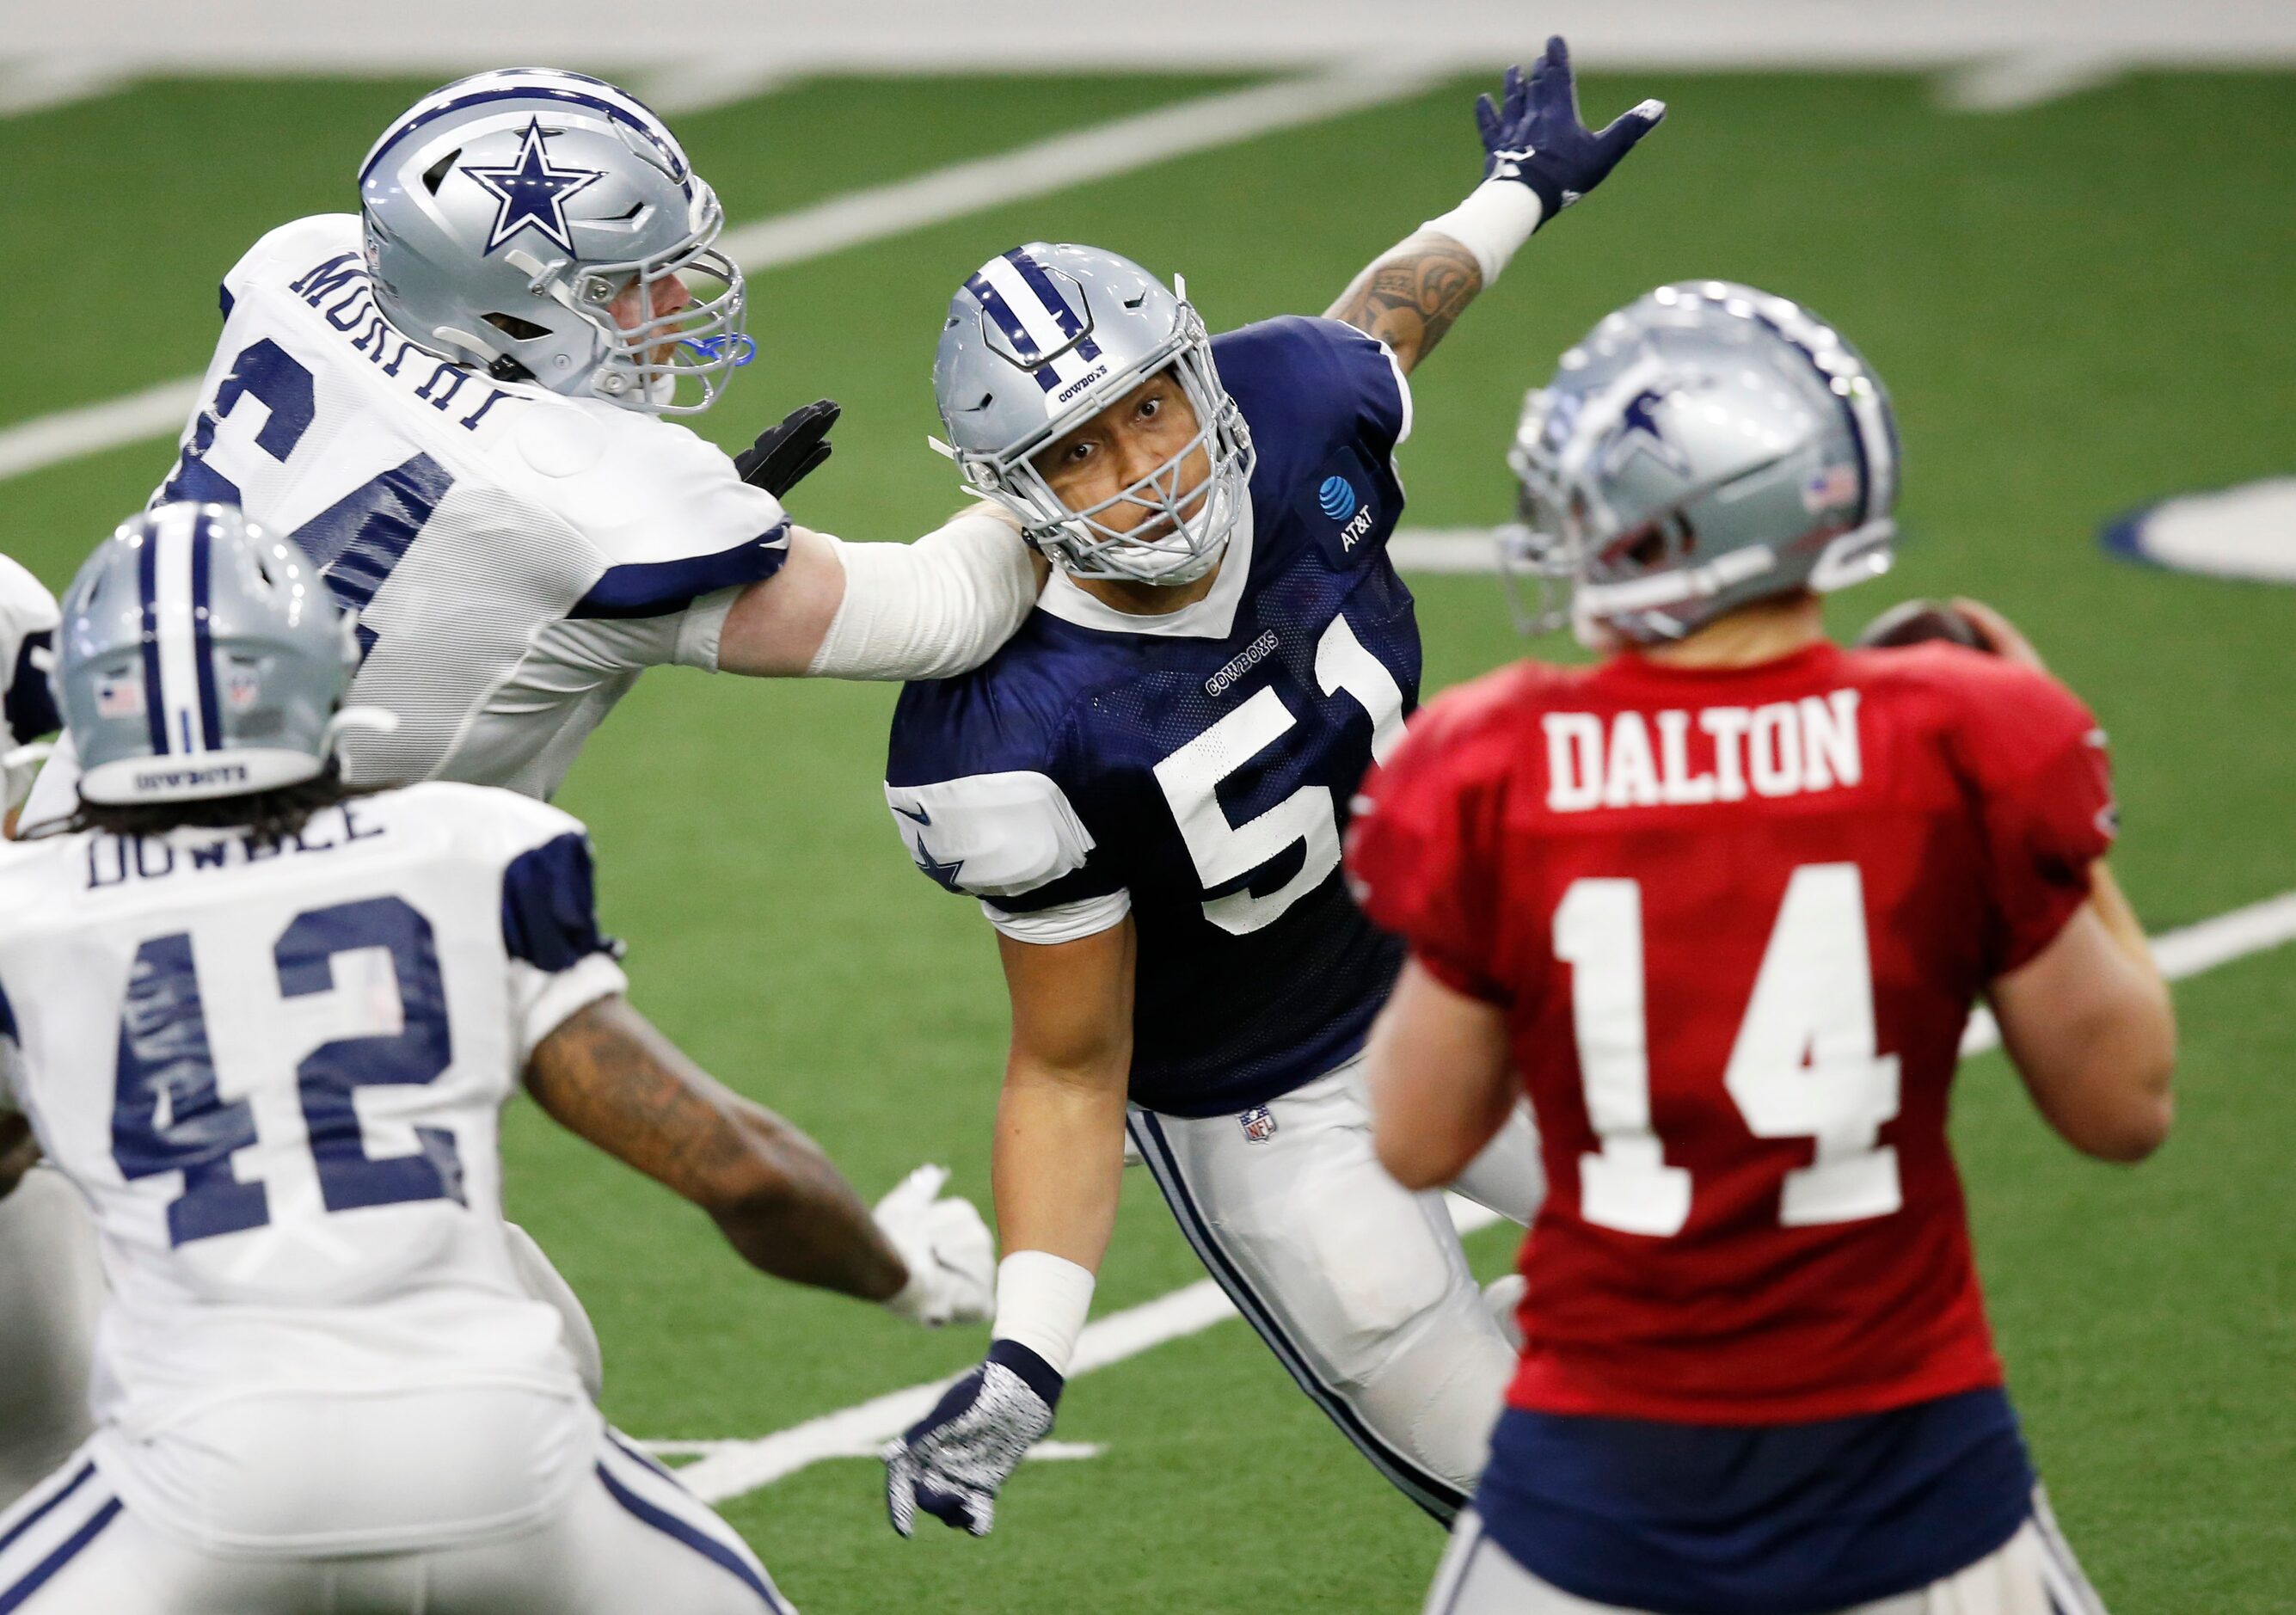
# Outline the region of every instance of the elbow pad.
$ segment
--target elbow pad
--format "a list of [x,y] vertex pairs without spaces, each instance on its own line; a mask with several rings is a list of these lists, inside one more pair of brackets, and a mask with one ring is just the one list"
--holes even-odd
[[908,544],[832,542],[844,573],[843,602],[807,669],[808,676],[871,680],[928,679],[952,676],[980,666],[1017,630],[1034,605],[1038,588],[1031,553],[1010,523],[992,516],[971,512]]

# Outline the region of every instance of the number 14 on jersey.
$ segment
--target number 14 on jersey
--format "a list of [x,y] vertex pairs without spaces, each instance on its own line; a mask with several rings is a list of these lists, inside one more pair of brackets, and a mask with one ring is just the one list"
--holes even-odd
[[[1862,881],[1854,863],[1799,866],[1789,881],[1723,1077],[1723,1086],[1753,1135],[1765,1139],[1812,1138],[1816,1145],[1812,1164],[1787,1172],[1781,1191],[1779,1221],[1787,1227],[1833,1224],[1888,1215],[1902,1205],[1896,1151],[1877,1142],[1881,1127],[1898,1114],[1899,1060],[1878,1053]],[[1587,878],[1572,882],[1553,916],[1554,956],[1572,966],[1573,1022],[1589,1119],[1601,1142],[1600,1152],[1581,1156],[1581,1213],[1590,1224],[1661,1238],[1679,1234],[1691,1216],[1693,1183],[1688,1168],[1669,1164],[1652,1115],[1640,883],[1631,879]]]

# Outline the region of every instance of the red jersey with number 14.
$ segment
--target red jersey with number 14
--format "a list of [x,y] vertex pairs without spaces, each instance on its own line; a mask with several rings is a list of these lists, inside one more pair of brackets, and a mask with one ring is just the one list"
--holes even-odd
[[2113,824],[2103,738],[2082,704],[2046,675],[1956,646],[1849,652],[1824,644],[1751,668],[1691,670],[1625,655],[1584,670],[1517,664],[1441,697],[1365,789],[1347,855],[1360,900],[1445,983],[1507,1009],[1513,1056],[1536,1108],[1551,1191],[1523,1250],[1525,1351],[1509,1400],[1542,1412],[1726,1424],[1796,1422],[1864,1414],[1999,1382],[1947,1134],[1948,1094],[1971,1005],[1986,984],[2039,953],[2082,903]]

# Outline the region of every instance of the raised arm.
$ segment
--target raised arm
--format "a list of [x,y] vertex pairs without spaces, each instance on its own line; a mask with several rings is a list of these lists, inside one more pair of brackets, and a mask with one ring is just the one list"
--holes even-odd
[[980,504],[912,543],[849,543],[799,527],[791,537],[788,560],[773,578],[751,586],[737,598],[723,627],[718,664],[721,670],[760,676],[821,676],[873,680],[905,680],[950,676],[980,665],[1019,628],[1041,590],[1047,563],[1021,539],[1017,524],[999,508]]
[[1435,348],[1474,297],[1496,279],[1513,255],[1543,222],[1592,191],[1665,114],[1664,103],[1646,100],[1595,134],[1582,125],[1566,46],[1555,37],[1526,76],[1519,67],[1508,69],[1497,103],[1486,94],[1477,102],[1477,122],[1486,153],[1483,182],[1456,209],[1430,222],[1365,267],[1325,313],[1388,343],[1404,371],[1410,372]]

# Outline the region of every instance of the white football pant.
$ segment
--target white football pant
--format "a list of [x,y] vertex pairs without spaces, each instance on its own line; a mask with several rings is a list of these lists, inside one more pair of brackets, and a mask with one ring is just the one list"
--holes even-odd
[[[0,1610],[29,1615],[793,1615],[758,1561],[735,1532],[666,1471],[608,1432],[599,1439],[590,1471],[543,1518],[514,1532],[425,1549],[296,1557],[232,1555],[201,1548],[130,1512],[84,1451],[0,1519]],[[346,1465],[383,1463],[398,1455],[331,1451],[327,1461]]]
[[0,1509],[4,1509],[64,1461],[91,1433],[88,1381],[94,1329],[105,1289],[92,1221],[83,1197],[60,1172],[36,1167],[0,1204]]
[[[1128,1123],[1133,1138],[1198,1257],[1308,1396],[1400,1491],[1447,1524],[1464,1504],[1487,1459],[1488,1437],[1516,1364],[1516,1349],[1473,1279],[1440,1193],[1406,1191],[1385,1172],[1374,1155],[1361,1058],[1264,1106],[1267,1114],[1189,1119],[1134,1108]],[[1460,1181],[1461,1193],[1526,1226],[1544,1195],[1544,1180],[1530,1121],[1521,1108]]]
[[[2103,1606],[2078,1565],[2047,1508],[2046,1501],[2037,1490],[2034,1514],[2007,1543],[1989,1555],[1923,1589],[1859,1604],[1837,1615],[2106,1615]],[[1461,1515],[1425,1605],[1425,1615],[1646,1615],[1642,1611],[1587,1601],[1560,1590],[1529,1572],[1483,1532],[1479,1518],[1471,1509]]]

